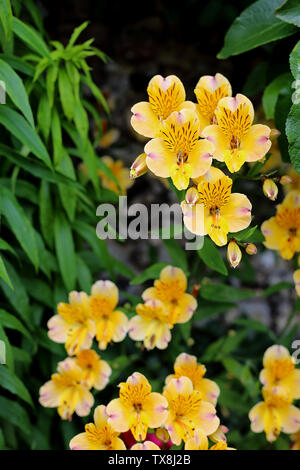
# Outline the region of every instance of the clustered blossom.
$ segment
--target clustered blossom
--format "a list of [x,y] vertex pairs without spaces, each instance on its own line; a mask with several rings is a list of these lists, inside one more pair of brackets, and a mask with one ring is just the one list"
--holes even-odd
[[[300,398],[300,370],[295,368],[295,362],[285,347],[278,345],[274,345],[267,349],[264,355],[263,362],[264,367],[260,374],[260,381],[263,386],[262,393],[264,401],[260,402],[253,407],[249,414],[252,431],[257,433],[265,431],[266,437],[269,442],[275,441],[281,432],[289,434],[299,433],[300,429],[300,409],[292,405],[293,401]],[[295,437],[296,445],[299,437]]]
[[145,290],[142,295],[144,302],[137,305],[136,310],[137,315],[132,318],[129,322],[129,336],[134,340],[139,341],[143,341],[146,349],[150,350],[156,347],[159,349],[165,349],[171,339],[171,330],[176,323],[185,323],[190,320],[197,306],[197,301],[193,295],[186,293],[187,285],[187,279],[183,271],[179,268],[171,266],[167,266],[160,272],[160,279],[154,281],[154,286]]
[[225,435],[228,429],[220,425],[220,421],[217,416],[215,407],[219,392],[218,386],[210,380],[203,377],[206,370],[204,365],[198,364],[196,357],[183,353],[176,360],[174,367],[175,374],[168,376],[162,393],[153,392],[151,385],[145,376],[138,372],[134,372],[126,381],[119,384],[119,397],[114,399],[106,406],[100,405],[95,409],[94,422],[85,426],[85,432],[74,437],[70,442],[70,449],[75,450],[115,450],[119,449],[144,450],[164,450],[184,442],[185,449],[202,450],[208,450],[209,442],[216,443],[210,446],[210,450],[229,450]]
[[198,235],[208,235],[218,246],[227,245],[227,236],[229,232],[234,233],[247,228],[251,222],[251,203],[245,195],[231,192],[233,180],[219,169],[212,166],[214,160],[221,163],[231,173],[239,171],[245,162],[255,162],[264,158],[271,146],[270,136],[271,130],[268,126],[261,124],[253,124],[254,116],[253,105],[247,97],[241,94],[232,97],[232,88],[227,78],[218,73],[214,76],[204,76],[199,79],[195,89],[197,103],[187,101],[183,83],[174,75],[164,78],[159,75],[152,78],[147,89],[149,101],[133,105],[131,123],[136,132],[151,139],[145,146],[142,166],[140,157],[133,163],[131,176],[136,177],[145,173],[147,168],[157,176],[163,178],[170,178],[177,189],[187,191],[182,207],[184,222],[189,231]]

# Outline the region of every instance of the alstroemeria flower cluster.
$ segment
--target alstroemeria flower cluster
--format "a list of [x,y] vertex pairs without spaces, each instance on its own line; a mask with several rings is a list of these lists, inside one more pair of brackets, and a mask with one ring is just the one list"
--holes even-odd
[[98,342],[99,349],[105,350],[109,342],[119,342],[123,340],[127,334],[128,324],[127,316],[122,312],[116,309],[118,302],[118,288],[112,281],[100,281],[96,282],[92,287],[90,296],[83,292],[76,292],[74,291],[69,294],[69,303],[59,303],[57,308],[58,314],[54,316],[49,320],[48,325],[49,330],[48,335],[54,341],[60,343],[64,343],[68,354],[71,356],[81,350],[90,348],[95,336]]
[[160,272],[160,279],[154,281],[154,286],[145,290],[142,295],[144,302],[137,305],[136,310],[137,315],[132,318],[129,322],[129,336],[134,340],[139,341],[143,341],[146,349],[150,350],[156,347],[159,349],[165,349],[171,339],[171,330],[175,324],[181,323],[185,323],[190,320],[197,306],[197,301],[193,295],[186,293],[187,285],[187,279],[183,271],[179,268],[171,266],[167,266]]
[[222,75],[218,73],[214,76],[204,76],[200,78],[194,91],[197,99],[197,104],[186,100],[186,94],[182,82],[174,74],[165,78],[159,75],[154,76],[150,81],[147,89],[149,101],[135,104],[132,108],[131,124],[135,131],[142,135],[152,139],[145,145],[146,161],[147,167],[156,175],[164,178],[171,177],[175,186],[179,189],[186,189],[189,184],[190,178],[196,178],[205,174],[211,165],[213,158],[225,163],[230,172],[237,172],[245,162],[254,162],[263,158],[271,147],[270,134],[270,128],[265,125],[257,124],[253,125],[254,115],[253,105],[247,97],[241,94],[232,97],[232,90],[229,81]]
[[220,425],[220,421],[216,414],[215,404],[219,393],[218,386],[213,382],[203,377],[206,370],[204,366],[197,363],[197,358],[184,353],[177,358],[174,366],[175,372],[174,376],[168,376],[162,393],[153,392],[151,385],[145,376],[138,372],[134,372],[126,381],[119,384],[119,397],[114,399],[106,406],[101,405],[96,408],[94,417],[95,423],[87,424],[84,432],[74,437],[70,443],[70,448],[74,450],[113,450],[117,449],[146,450],[162,450],[185,442],[185,449],[207,450],[209,446],[209,440],[215,443],[209,450],[228,450],[224,431],[228,430]]
[[266,437],[269,442],[275,441],[281,432],[289,434],[293,434],[300,431],[300,409],[292,405],[293,401],[300,398],[300,370],[295,368],[295,362],[285,347],[278,345],[274,345],[267,349],[264,355],[263,362],[264,367],[260,374],[260,380],[263,385],[262,393],[264,400],[253,407],[249,414],[252,431],[257,433],[265,431]]
[[209,235],[217,245],[222,246],[227,243],[227,234],[237,232],[248,227],[251,221],[251,203],[245,195],[231,192],[233,180],[220,170],[212,166],[214,159],[222,164],[232,173],[239,171],[245,162],[255,162],[262,159],[267,153],[271,146],[270,136],[271,130],[267,125],[253,124],[254,112],[252,102],[245,96],[239,93],[233,98],[230,82],[219,73],[214,76],[201,76],[195,89],[197,103],[187,102],[183,85],[177,77],[171,76],[164,78],[159,75],[152,78],[148,87],[149,102],[139,103],[133,106],[131,124],[138,133],[152,139],[145,144],[143,162],[139,156],[138,161],[133,163],[131,176],[136,177],[145,173],[148,167],[157,177],[170,178],[177,189],[182,190],[188,189],[182,207],[184,222],[190,232],[199,235]]
[[69,357],[58,363],[57,372],[51,376],[51,380],[45,383],[40,389],[40,402],[44,407],[56,408],[61,418],[71,420],[74,412],[79,416],[87,416],[90,412],[91,408],[94,404],[94,398],[90,391],[93,387],[97,390],[103,390],[108,383],[111,373],[111,369],[108,363],[100,358],[100,356],[93,350],[85,350],[79,351],[76,357]]

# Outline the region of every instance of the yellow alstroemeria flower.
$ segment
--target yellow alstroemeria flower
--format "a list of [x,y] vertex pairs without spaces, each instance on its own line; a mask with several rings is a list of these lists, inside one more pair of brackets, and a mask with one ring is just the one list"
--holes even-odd
[[263,222],[261,228],[262,232],[266,239],[264,244],[267,248],[279,251],[283,259],[291,259],[295,253],[300,251],[300,191],[291,191],[285,198],[283,202],[277,206],[277,211],[275,216]]
[[71,450],[126,450],[126,447],[123,441],[118,437],[119,433],[114,430],[108,423],[108,416],[104,404],[96,407],[94,414],[94,423],[85,424],[85,432],[78,434],[71,440],[69,445]]
[[275,441],[278,437],[281,431],[285,433],[290,434],[297,432],[300,428],[300,410],[291,404],[290,397],[284,397],[279,386],[272,389],[263,388],[263,393],[264,401],[257,404],[249,411],[249,418],[251,422],[251,428],[253,432],[258,433],[265,431],[267,440],[271,442]]
[[225,176],[225,174],[219,169],[215,167],[211,166],[205,174],[197,178],[193,178],[193,182],[197,187],[199,183],[206,182],[213,183],[218,180]]
[[214,405],[216,405],[220,390],[217,384],[211,380],[204,378],[206,371],[206,367],[202,364],[197,364],[197,360],[196,356],[193,356],[186,353],[181,353],[176,359],[174,366],[175,374],[169,375],[166,379],[166,385],[173,379],[177,379],[183,376],[188,377],[192,382],[194,389],[200,392],[203,400],[211,403]]
[[131,124],[134,130],[143,136],[153,138],[158,137],[160,131],[161,123],[168,118],[171,113],[175,111],[179,111],[184,108],[196,109],[193,103],[185,101],[185,90],[183,85],[179,78],[173,75],[164,78],[160,75],[156,75],[149,82],[147,90],[149,97],[149,102],[141,102],[134,105],[131,110],[133,114],[131,118]]
[[295,369],[295,360],[290,355],[288,349],[283,346],[278,345],[274,345],[266,350],[263,360],[264,369],[260,372],[260,380],[263,385],[268,388],[275,387],[280,387],[284,394],[288,394],[291,396],[291,400],[296,399],[300,399],[300,369]]
[[152,392],[151,386],[145,376],[135,371],[126,381],[119,384],[120,392],[119,398],[111,401],[107,407],[107,412],[109,416],[108,422],[117,432],[125,432],[130,429],[134,437],[138,441],[143,441],[146,436],[148,428],[157,428],[164,424],[168,414],[167,409],[168,404],[166,399],[159,393]]
[[103,390],[106,386],[109,380],[112,371],[111,368],[107,362],[101,359],[101,357],[93,350],[81,350],[77,355],[76,362],[78,366],[82,369],[84,373],[83,384],[89,389],[93,387],[98,390]]
[[291,445],[291,450],[300,450],[300,431],[298,431],[298,432],[292,435],[291,438],[293,442],[292,447]]
[[230,172],[237,172],[245,162],[254,162],[260,159],[267,153],[271,146],[271,142],[269,138],[271,130],[268,126],[260,124],[252,125],[254,117],[254,111],[252,103],[248,98],[241,94],[237,94],[236,97],[226,97],[221,99],[218,104],[215,114],[217,124],[213,124],[207,127],[203,130],[202,135],[208,140],[214,144],[215,148],[213,154],[214,158],[221,162],[225,162]]
[[59,303],[57,307],[58,315],[53,316],[48,322],[48,336],[52,341],[60,343],[65,343],[65,347],[69,355],[77,354],[81,350],[90,348],[96,331],[95,328],[95,324],[92,318],[88,295],[83,292],[72,291],[69,295],[69,303]]
[[112,342],[119,342],[123,340],[127,334],[128,324],[128,318],[124,313],[115,309],[118,302],[118,288],[112,281],[98,281],[92,286],[90,302],[91,310],[96,326],[96,338],[99,345],[99,349],[104,350],[106,349],[108,343]]
[[124,163],[120,160],[115,160],[108,156],[103,156],[101,159],[104,164],[110,169],[112,173],[115,177],[119,184],[119,188],[117,185],[107,174],[100,170],[98,170],[99,177],[101,178],[101,182],[103,187],[115,192],[115,193],[125,195],[128,188],[132,186],[133,182],[130,176],[130,169],[125,167],[124,168]]
[[52,408],[57,407],[58,412],[62,419],[67,419],[71,420],[74,410],[78,416],[87,416],[90,412],[90,410],[94,403],[94,398],[84,383],[84,371],[76,364],[76,360],[73,358],[68,358],[58,364],[58,373],[53,374],[50,381],[46,382],[40,389],[40,396],[39,400],[42,406]]
[[199,118],[201,129],[202,129],[216,122],[215,115],[215,111],[219,102],[222,98],[232,96],[232,91],[230,83],[222,74],[218,73],[214,76],[202,76],[199,80],[194,91],[197,98],[198,103],[196,106],[196,110]]
[[171,337],[170,329],[174,326],[169,323],[169,312],[165,305],[159,300],[149,300],[143,304],[138,304],[136,307],[136,311],[138,315],[133,317],[129,322],[129,330],[128,330],[130,338],[136,341],[144,341],[144,345],[147,350],[152,350],[155,346],[159,349],[166,349]]
[[204,139],[200,139],[200,127],[198,118],[196,112],[190,109],[183,109],[179,112],[175,111],[162,123],[159,137],[150,140],[146,145],[144,150],[147,155],[146,162],[149,169],[157,176],[165,178],[171,177],[173,182],[177,189],[181,190],[187,188],[189,184],[190,178],[196,178],[206,173],[211,165],[214,147],[211,143]]
[[160,279],[154,281],[154,286],[147,289],[143,292],[142,297],[145,302],[153,300],[160,300],[167,307],[169,314],[168,323],[172,325],[176,323],[185,323],[190,320],[197,306],[197,300],[190,294],[186,293],[187,285],[187,279],[183,271],[179,268],[171,266],[167,266],[160,272]]
[[198,189],[192,187],[187,191],[185,200],[181,203],[184,219],[184,223],[190,232],[203,236],[208,234],[213,241],[219,246],[224,246],[227,242],[227,234],[237,232],[248,227],[251,222],[251,212],[252,206],[249,200],[244,194],[238,193],[231,193],[232,181],[229,177],[225,176],[220,179],[216,180],[212,183],[204,181],[198,185]]
[[153,442],[151,441],[145,441],[142,443],[137,443],[132,446],[130,450],[161,450],[159,446]]
[[216,411],[214,407],[211,403],[202,400],[201,392],[193,389],[192,381],[187,377],[182,376],[178,379],[173,379],[168,382],[163,391],[163,396],[167,399],[169,411],[165,426],[169,433],[171,439],[176,445],[180,445],[182,440],[186,441],[192,437],[195,429],[199,429],[206,435],[212,434],[219,427],[219,420],[216,415]]
[[228,446],[226,441],[220,441],[218,442],[214,445],[209,448],[209,442],[206,435],[199,429],[195,429],[193,436],[187,440],[185,446],[185,450],[237,450]]

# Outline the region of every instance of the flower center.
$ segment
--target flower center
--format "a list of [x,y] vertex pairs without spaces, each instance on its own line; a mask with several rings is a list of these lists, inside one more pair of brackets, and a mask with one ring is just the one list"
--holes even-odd
[[170,303],[173,305],[177,305],[179,298],[183,294],[185,290],[178,279],[177,279],[167,282],[159,280],[155,280],[154,284],[156,292],[156,297],[163,302]]
[[271,370],[275,381],[279,381],[287,377],[294,371],[295,367],[295,366],[294,362],[290,359],[286,359],[282,360],[275,360],[270,367]]
[[248,133],[251,126],[251,120],[248,107],[245,103],[241,103],[238,107],[234,112],[227,108],[221,107],[215,111],[216,116],[218,124],[224,133],[229,139],[231,148],[234,149],[239,148],[240,142],[243,136]]
[[292,209],[291,209],[284,207],[280,207],[277,212],[276,216],[276,221],[279,226],[289,231],[290,235],[296,235],[297,230],[300,226],[300,207]]
[[217,219],[220,215],[220,208],[228,203],[231,193],[232,181],[229,177],[224,177],[213,183],[207,182],[199,183],[198,190],[199,194],[199,198],[197,202],[204,205],[204,207],[208,208],[211,216],[212,215]]
[[157,116],[161,120],[165,120],[172,112],[176,110],[181,103],[182,99],[179,88],[177,88],[175,82],[164,91],[158,86],[153,86],[147,90],[149,97],[149,101],[153,111]]
[[207,90],[203,87],[196,88],[195,91],[199,107],[200,113],[204,116],[208,118],[213,125],[214,121],[214,115],[217,105],[221,98],[228,96],[229,92],[229,87],[227,84],[223,84],[214,91],[213,93]]
[[160,135],[163,139],[166,146],[170,151],[176,154],[177,158],[177,164],[187,163],[188,159],[188,156],[194,147],[200,136],[200,132],[198,120],[196,118],[194,121],[190,120],[186,122],[181,125],[176,124],[173,122],[165,122],[164,127],[160,130]]
[[99,296],[92,296],[90,302],[92,312],[93,316],[98,318],[102,317],[104,319],[109,319],[110,315],[111,314],[113,310],[113,306],[111,302],[108,298]]
[[151,386],[148,384],[142,384],[132,385],[128,383],[121,383],[120,386],[120,398],[124,405],[130,408],[134,408],[134,410],[140,413],[142,410],[142,405],[151,393]]

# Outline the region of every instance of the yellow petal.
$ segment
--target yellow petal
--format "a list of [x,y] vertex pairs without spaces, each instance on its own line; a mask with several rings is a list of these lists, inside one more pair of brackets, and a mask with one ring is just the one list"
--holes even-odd
[[153,111],[150,103],[146,102],[141,102],[134,105],[131,109],[133,114],[131,118],[131,124],[134,130],[143,136],[153,138],[158,136],[160,127],[160,121],[157,115]]
[[106,412],[108,416],[108,423],[115,431],[120,432],[125,432],[129,430],[130,426],[130,411],[122,404],[120,399],[114,399],[108,404],[106,408]]
[[163,425],[167,419],[168,413],[167,409],[168,407],[168,403],[165,397],[159,393],[153,392],[147,398],[143,406],[144,410],[148,414],[149,418],[149,427],[153,428],[157,428]]
[[224,153],[230,149],[230,142],[229,140],[218,125],[212,124],[214,125],[207,126],[202,132],[202,136],[208,141],[213,144],[214,148],[213,153],[213,157],[220,162],[224,162]]
[[108,300],[109,300],[113,310],[117,304],[118,302],[118,289],[116,285],[112,282],[108,280],[104,281],[100,280],[96,282],[92,285],[91,291],[91,295],[93,296],[97,296],[104,297]]
[[264,157],[269,150],[271,146],[271,142],[269,138],[271,129],[265,125],[257,124],[250,127],[249,132],[245,135],[241,141],[241,150],[245,152],[247,162],[254,162]]
[[227,204],[221,208],[221,215],[225,218],[228,223],[229,232],[237,232],[248,227],[251,222],[251,212],[252,206],[248,198],[243,194],[238,193],[234,193],[230,195],[229,200]]
[[275,250],[279,250],[281,241],[285,236],[285,230],[281,227],[278,224],[275,217],[271,217],[271,218],[262,223],[261,230],[262,232],[265,237],[266,240],[265,240],[264,244],[267,248]]
[[137,443],[132,446],[130,450],[139,450],[137,451],[144,450],[161,450],[159,446],[153,442],[151,441],[146,441],[142,443]]
[[208,440],[206,434],[201,431],[200,429],[196,429],[194,433],[193,437],[187,440],[185,446],[185,450],[208,450]]
[[49,338],[53,341],[59,343],[63,343],[67,340],[67,336],[69,328],[70,328],[70,324],[65,321],[60,315],[56,315],[52,317],[48,321],[47,325],[49,329],[48,334]]
[[192,168],[192,172],[191,177],[196,178],[200,176],[205,174],[209,169],[211,165],[212,161],[212,155],[214,151],[214,145],[210,142],[204,139],[200,139],[202,140],[197,141],[195,145],[190,153],[188,157],[188,162]]
[[167,148],[162,138],[156,138],[149,141],[146,145],[144,150],[147,155],[146,162],[149,169],[157,176],[165,178],[170,177],[171,173],[171,169],[176,163],[176,155]]

